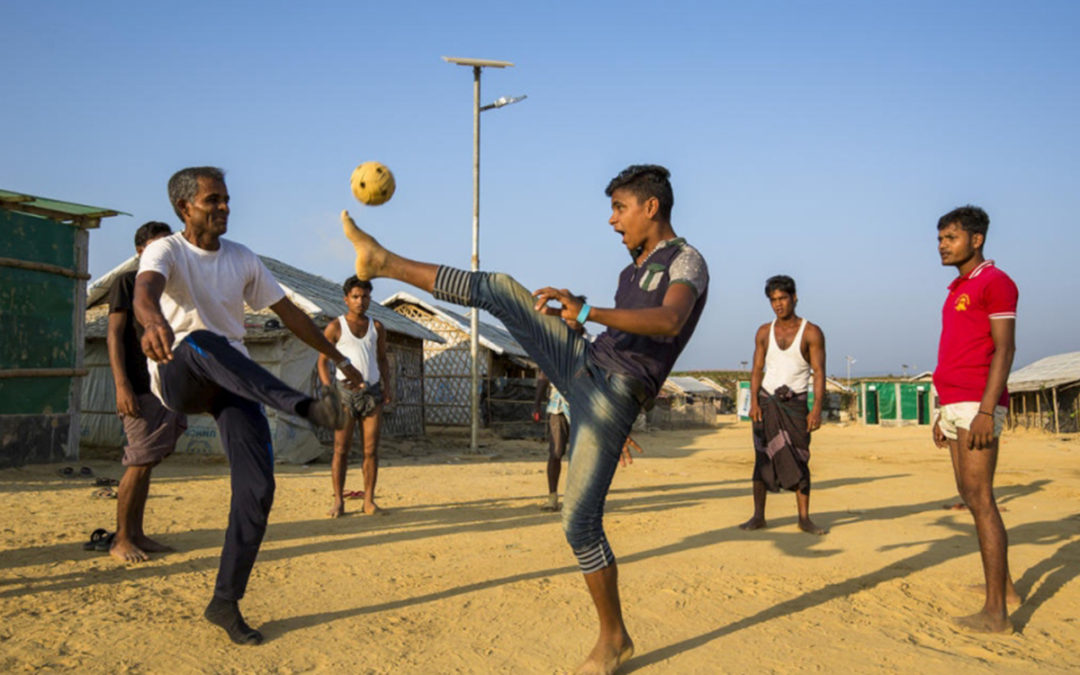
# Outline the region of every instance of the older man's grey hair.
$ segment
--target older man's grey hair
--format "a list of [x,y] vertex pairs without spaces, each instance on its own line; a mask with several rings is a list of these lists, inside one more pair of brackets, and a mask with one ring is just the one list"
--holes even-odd
[[180,200],[191,202],[198,192],[198,178],[202,177],[223,182],[225,173],[222,169],[210,166],[202,167],[191,167],[183,169],[173,174],[168,183],[168,194],[170,202],[179,218],[183,221],[183,215],[179,207]]

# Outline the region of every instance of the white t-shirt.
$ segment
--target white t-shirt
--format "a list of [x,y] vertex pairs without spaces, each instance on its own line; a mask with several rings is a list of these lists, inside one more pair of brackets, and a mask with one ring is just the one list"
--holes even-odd
[[[286,294],[256,254],[243,245],[226,239],[219,239],[220,247],[216,252],[201,249],[188,242],[180,232],[151,243],[141,255],[139,273],[150,271],[162,274],[167,279],[160,303],[161,311],[175,334],[174,349],[185,336],[196,330],[206,330],[225,337],[234,348],[247,355],[242,339],[245,335],[244,316],[244,303],[256,310],[261,310],[281,300]],[[155,362],[149,361],[152,391],[161,398],[160,383]]]

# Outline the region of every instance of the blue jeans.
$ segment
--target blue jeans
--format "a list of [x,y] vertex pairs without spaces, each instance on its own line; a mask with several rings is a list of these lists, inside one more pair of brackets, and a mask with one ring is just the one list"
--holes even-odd
[[530,292],[508,275],[496,273],[469,272],[440,266],[433,294],[439,299],[486,310],[499,319],[570,404],[569,463],[562,515],[564,532],[583,573],[595,572],[615,562],[602,527],[604,503],[626,439],[640,410],[640,388],[629,376],[604,370],[590,361],[586,340],[568,327],[560,317],[543,315],[534,309],[535,301]]

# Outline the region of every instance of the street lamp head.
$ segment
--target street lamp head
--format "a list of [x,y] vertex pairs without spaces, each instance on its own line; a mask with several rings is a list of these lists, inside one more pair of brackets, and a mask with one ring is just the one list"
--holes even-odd
[[511,97],[503,96],[490,103],[479,108],[480,112],[486,111],[495,108],[499,108],[519,102],[527,98],[527,95],[520,95],[522,96]]
[[442,59],[447,62],[458,65],[478,68],[487,67],[503,68],[515,66],[512,62],[486,59],[477,59],[443,56]]

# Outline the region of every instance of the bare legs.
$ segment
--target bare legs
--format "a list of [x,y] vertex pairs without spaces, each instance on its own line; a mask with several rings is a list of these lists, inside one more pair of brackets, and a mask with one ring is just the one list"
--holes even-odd
[[809,516],[809,489],[796,491],[796,495],[798,515],[798,523],[800,530],[807,533],[817,535],[825,535],[829,530],[820,527],[813,523]]
[[998,443],[996,439],[990,447],[980,450],[967,450],[967,430],[958,428],[958,439],[949,443],[958,490],[974,519],[985,579],[985,602],[981,611],[973,615],[957,618],[955,622],[964,627],[983,632],[1005,632],[1013,630],[1006,611],[1006,593],[1011,590],[1014,596],[1007,560],[1007,534],[993,495],[992,485],[998,453]]
[[127,467],[118,487],[117,514],[117,530],[110,549],[110,554],[122,562],[141,562],[149,559],[147,553],[172,551],[172,548],[151,539],[144,534],[143,521],[150,482],[151,472],[155,464]]
[[754,510],[753,516],[747,521],[739,525],[740,529],[747,530],[753,530],[765,528],[767,525],[765,518],[766,488],[763,481],[755,480],[752,483]]
[[[378,469],[378,446],[381,430],[381,421],[382,405],[371,415],[364,418],[359,426],[364,454],[362,469],[364,484],[364,499],[363,512],[369,516],[380,510],[374,500]],[[334,492],[334,504],[328,512],[329,517],[336,518],[345,514],[344,503],[344,490],[348,465],[348,455],[351,447],[353,434],[357,427],[356,420],[350,415],[344,428],[335,432],[334,439],[334,453],[332,463],[332,481]]]
[[608,675],[615,672],[617,668],[633,656],[633,644],[623,621],[618,590],[618,578],[617,565],[613,564],[583,576],[597,611],[600,624],[600,632],[595,646],[576,672],[581,675],[603,674]]
[[372,515],[380,510],[374,500],[378,469],[378,446],[381,429],[381,420],[382,406],[380,405],[372,415],[363,419],[362,424],[364,458],[362,467],[365,486],[363,512],[368,515]]
[[[767,527],[767,523],[765,518],[766,488],[763,481],[753,480],[753,489],[754,511],[752,518],[738,526],[741,529],[750,531]],[[796,490],[796,496],[798,515],[798,527],[804,532],[817,535],[824,535],[829,531],[813,523],[809,516],[809,491]]]
[[334,492],[334,502],[327,515],[335,519],[345,514],[344,501],[344,489],[348,467],[348,454],[351,448],[353,432],[356,424],[355,418],[348,413],[344,428],[334,431],[334,446],[331,470],[332,476],[332,484]]

